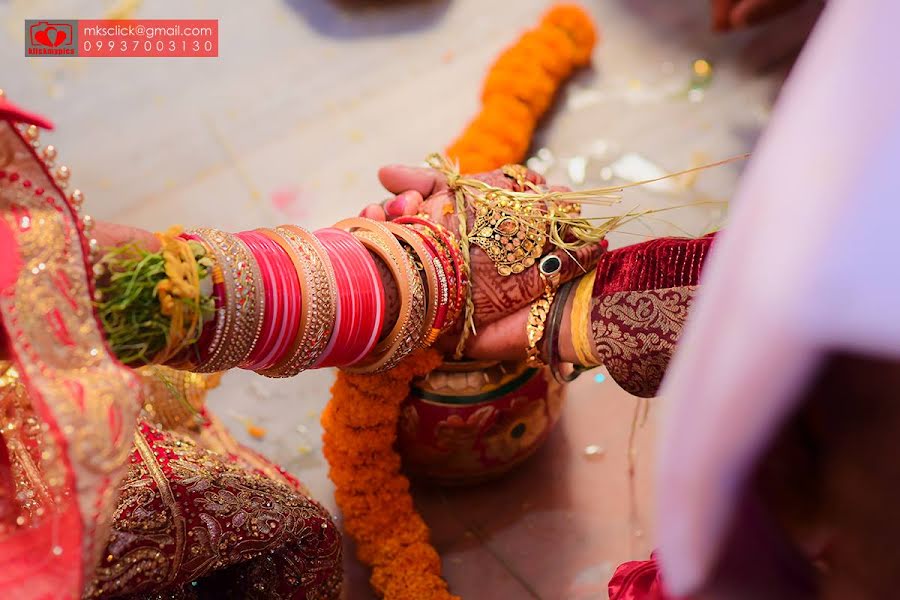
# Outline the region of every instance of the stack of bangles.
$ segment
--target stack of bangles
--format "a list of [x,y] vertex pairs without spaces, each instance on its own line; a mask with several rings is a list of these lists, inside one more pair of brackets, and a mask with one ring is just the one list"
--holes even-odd
[[[177,353],[167,364],[197,372],[214,372],[240,367],[271,377],[290,377],[307,368],[338,367],[365,374],[389,369],[417,348],[430,345],[458,319],[468,293],[468,271],[455,238],[446,229],[423,218],[409,217],[388,224],[357,217],[311,233],[293,224],[232,234],[212,229],[197,229],[181,234],[181,238],[201,244],[210,262],[209,273],[215,310],[205,323],[197,342]],[[389,331],[385,331],[386,307],[385,287],[376,260],[382,261],[391,274],[400,297],[399,316]]]

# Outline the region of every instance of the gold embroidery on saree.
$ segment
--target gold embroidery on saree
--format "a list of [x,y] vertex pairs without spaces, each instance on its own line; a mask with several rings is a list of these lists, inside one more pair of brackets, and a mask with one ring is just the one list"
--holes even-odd
[[[131,436],[138,409],[138,390],[132,373],[117,363],[108,352],[93,313],[84,254],[74,215],[63,201],[56,187],[10,123],[0,123],[0,146],[12,149],[14,169],[32,184],[28,188],[6,176],[0,184],[0,214],[15,237],[21,268],[14,282],[0,292],[0,310],[12,350],[39,415],[44,407],[59,429],[43,423],[51,437],[58,435],[68,451],[75,487],[66,489],[70,482],[59,474],[47,474],[46,483],[55,493],[54,513],[61,513],[74,498],[84,526],[82,566],[86,575],[92,571],[107,534],[111,513],[131,443]],[[44,557],[29,556],[29,560],[43,560],[61,556],[64,549],[55,547]]]
[[[86,597],[97,598],[157,589],[163,584],[197,580],[221,569],[253,561],[271,552],[296,554],[301,558],[296,571],[282,575],[296,578],[298,585],[314,580],[321,572],[334,570],[341,553],[339,536],[323,537],[315,528],[327,529],[335,526],[317,504],[290,487],[248,471],[186,438],[142,428],[136,433],[137,457],[122,487],[122,495],[116,515],[107,558],[97,570]],[[177,521],[189,515],[193,516],[181,525],[186,528],[184,545],[179,546],[173,535],[177,530]],[[151,574],[145,560],[158,556],[165,564],[155,564]]]
[[633,395],[648,397],[655,395],[684,325],[696,286],[684,286],[672,288],[616,292],[593,300],[591,314],[591,329],[595,348],[611,375],[621,387]]

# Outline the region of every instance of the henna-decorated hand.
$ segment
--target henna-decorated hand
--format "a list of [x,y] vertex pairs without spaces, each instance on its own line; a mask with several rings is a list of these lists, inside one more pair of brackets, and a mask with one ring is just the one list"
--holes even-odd
[[[496,352],[496,358],[515,358],[524,354],[524,325],[528,306],[543,294],[544,284],[535,265],[518,274],[501,276],[493,262],[477,245],[470,248],[472,289],[475,311],[474,319],[478,333],[477,339],[473,339],[470,346],[481,354]],[[458,218],[455,212],[455,197],[442,174],[432,169],[401,166],[388,166],[379,170],[379,178],[387,190],[398,195],[382,204],[369,205],[360,214],[365,217],[382,220],[423,213],[446,227],[452,232],[458,232]],[[553,251],[562,261],[562,283],[590,271],[596,264],[604,249],[604,245],[594,245],[570,254],[560,250]],[[516,189],[516,183],[498,170],[474,176],[491,185],[507,189]],[[529,170],[526,178],[535,185],[545,185],[544,178]],[[474,215],[469,203],[468,224],[473,224]],[[549,244],[544,249],[545,254],[551,250]]]

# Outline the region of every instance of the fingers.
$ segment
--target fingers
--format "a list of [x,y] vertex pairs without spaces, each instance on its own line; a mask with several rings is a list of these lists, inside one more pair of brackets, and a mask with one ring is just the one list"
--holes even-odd
[[533,184],[536,185],[544,185],[546,182],[545,178],[542,175],[531,169],[526,169],[526,173],[525,178]]
[[98,222],[94,234],[101,248],[120,246],[128,244],[134,244],[152,251],[156,251],[159,247],[159,242],[153,233],[145,230],[129,226],[105,222]]
[[414,190],[407,190],[388,200],[381,204],[371,204],[365,207],[359,214],[359,216],[383,222],[383,221],[390,220],[403,216],[408,216],[418,214],[422,207],[424,200],[420,193]]
[[384,208],[379,204],[371,204],[367,206],[360,212],[359,216],[382,222],[387,220]]
[[415,190],[408,190],[399,194],[394,198],[385,203],[384,208],[388,218],[392,219],[397,217],[414,215],[418,213],[424,201],[422,194]]
[[399,194],[408,190],[413,190],[426,197],[446,187],[446,180],[441,174],[431,168],[413,167],[402,165],[390,165],[380,168],[378,174],[379,180],[386,189],[395,194]]
[[525,307],[491,324],[479,329],[478,335],[469,339],[466,348],[466,356],[475,359],[511,360],[520,360],[525,359],[527,344],[526,326],[530,308]]
[[[586,246],[575,251],[569,251],[558,249],[547,254],[557,256],[561,262],[560,273],[560,283],[564,283],[570,280],[588,273],[596,266],[605,250],[605,245],[601,243]],[[543,294],[545,285],[544,280],[541,276],[537,264],[518,275],[513,275],[517,280],[523,302],[529,303]]]

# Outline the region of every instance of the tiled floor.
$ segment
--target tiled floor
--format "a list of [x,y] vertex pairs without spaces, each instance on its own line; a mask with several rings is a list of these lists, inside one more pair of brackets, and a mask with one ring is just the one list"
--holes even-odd
[[[98,18],[119,2],[12,0],[0,4],[0,22],[9,35],[0,36],[0,84],[15,101],[53,117],[59,130],[52,136],[94,216],[157,229],[176,223],[238,230],[290,221],[314,228],[328,224],[383,196],[374,169],[387,162],[417,162],[452,139],[476,108],[480,79],[491,58],[522,29],[536,22],[549,0],[394,0],[300,0],[215,3],[203,0],[168,3],[132,3],[139,18],[220,18],[221,56],[217,59],[23,59],[22,19],[35,17]],[[630,489],[626,450],[636,402],[609,380],[599,383],[589,374],[571,386],[565,415],[543,450],[508,477],[473,489],[419,489],[416,501],[432,528],[452,589],[467,599],[603,599],[610,571],[621,561],[645,556],[652,546],[651,489],[656,403],[635,438],[635,485]],[[708,33],[706,1],[586,0],[605,37],[595,56],[595,66],[570,83],[538,137],[551,181],[575,186],[602,185],[607,168],[629,153],[646,176],[656,169],[672,171],[749,150],[765,121],[778,85],[810,19],[802,14],[763,31],[721,37]],[[243,438],[302,477],[316,496],[334,508],[319,441],[318,415],[326,401],[332,373],[314,371],[288,381],[265,380],[248,373],[230,373],[210,403]],[[619,245],[653,234],[702,233],[722,222],[721,202],[730,196],[740,165],[701,174],[693,186],[680,182],[628,194],[615,210],[690,206],[635,225],[612,240]],[[686,95],[693,59],[711,60],[715,77],[702,95]],[[364,572],[347,553],[347,598],[369,598]],[[247,418],[268,430],[265,440],[252,440],[242,430]],[[606,449],[602,457],[586,457],[588,444]],[[576,171],[587,166],[583,183]]]

